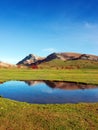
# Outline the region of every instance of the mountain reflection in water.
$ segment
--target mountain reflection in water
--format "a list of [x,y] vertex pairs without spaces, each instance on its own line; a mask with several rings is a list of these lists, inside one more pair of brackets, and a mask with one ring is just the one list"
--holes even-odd
[[95,85],[89,85],[81,83],[82,84],[73,82],[68,82],[64,81],[66,82],[62,81],[48,81],[50,80],[42,81],[33,81],[29,80],[31,81],[25,81],[25,83],[26,83],[30,86],[34,86],[41,83],[44,83],[51,88],[58,89],[56,88],[61,89],[70,90],[83,89],[90,89],[97,88],[97,86]]
[[0,86],[0,96],[14,100],[31,103],[46,104],[51,104],[60,103],[58,104],[67,103],[71,103],[88,102],[98,102],[98,86],[94,85],[90,85],[75,83],[70,82],[56,81],[6,81],[8,82],[1,83]]

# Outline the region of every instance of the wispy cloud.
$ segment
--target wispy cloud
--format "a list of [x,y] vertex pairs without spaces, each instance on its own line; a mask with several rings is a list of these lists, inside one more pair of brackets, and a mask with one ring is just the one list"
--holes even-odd
[[42,50],[45,52],[56,52],[56,49],[52,48],[46,48]]
[[97,25],[92,23],[86,22],[85,21],[84,26],[89,29],[93,29],[97,27]]

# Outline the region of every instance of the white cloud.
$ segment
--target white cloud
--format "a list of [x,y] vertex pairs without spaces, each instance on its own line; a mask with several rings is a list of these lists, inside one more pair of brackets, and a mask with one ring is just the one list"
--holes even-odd
[[46,48],[42,50],[45,52],[55,52],[57,50],[53,48]]
[[91,23],[87,22],[86,23],[85,21],[84,26],[89,29],[93,29],[97,27],[96,24]]

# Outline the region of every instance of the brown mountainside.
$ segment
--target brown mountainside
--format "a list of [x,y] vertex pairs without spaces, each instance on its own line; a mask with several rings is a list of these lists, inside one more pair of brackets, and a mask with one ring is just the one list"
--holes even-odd
[[46,58],[33,55],[34,54],[30,54],[16,64],[19,65],[25,65],[29,66],[27,65],[38,64],[42,64],[40,63],[51,61],[55,59],[59,59],[63,61],[72,60],[85,60],[98,61],[98,56],[94,55],[87,54],[73,53],[70,52],[66,53],[68,52],[65,52],[61,53],[53,53],[47,56]]
[[16,66],[8,63],[2,62],[0,60],[0,67],[8,68],[9,67],[14,67]]

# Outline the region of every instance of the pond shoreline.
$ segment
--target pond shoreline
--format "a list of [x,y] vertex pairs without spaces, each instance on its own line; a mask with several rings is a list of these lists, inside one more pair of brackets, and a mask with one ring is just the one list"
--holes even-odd
[[33,129],[31,130],[35,129],[38,130],[39,128],[42,129],[52,130],[59,129],[65,130],[72,129],[76,130],[79,129],[87,129],[91,130],[92,129],[96,130],[98,127],[98,103],[87,103],[69,104],[44,104],[46,105],[40,104],[31,104],[23,102],[19,102],[3,98],[0,98],[0,125],[0,129],[6,130],[7,128],[15,130],[24,129],[28,130]]
[[12,81],[47,81],[60,82],[73,83],[85,85],[98,85],[98,84],[94,83],[90,83],[82,82],[72,81],[60,80],[43,80],[37,79],[39,80],[36,79],[32,80],[34,79],[27,80],[23,79],[25,80],[17,80],[13,79],[15,80],[11,79],[9,80],[4,80],[3,82],[3,79],[0,83],[1,84],[5,82]]
[[37,81],[34,80],[16,81],[15,80],[13,81],[4,82],[3,84],[0,84],[0,95],[3,97],[22,102],[25,102],[39,104],[59,104],[74,103],[85,102],[89,102],[93,103],[94,102],[98,102],[98,95],[97,97],[98,90],[98,86],[94,85],[90,85],[80,84],[68,82],[56,81],[51,81],[47,80],[41,81],[43,80]]

